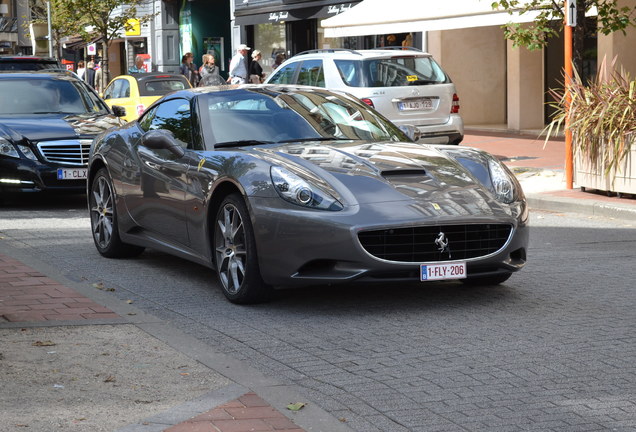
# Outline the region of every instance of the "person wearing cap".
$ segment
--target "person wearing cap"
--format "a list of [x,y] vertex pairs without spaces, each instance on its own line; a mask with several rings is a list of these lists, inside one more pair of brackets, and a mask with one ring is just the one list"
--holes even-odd
[[229,68],[230,82],[232,84],[245,84],[247,81],[248,74],[247,57],[247,53],[251,48],[244,44],[240,44],[237,49],[237,54],[232,57]]

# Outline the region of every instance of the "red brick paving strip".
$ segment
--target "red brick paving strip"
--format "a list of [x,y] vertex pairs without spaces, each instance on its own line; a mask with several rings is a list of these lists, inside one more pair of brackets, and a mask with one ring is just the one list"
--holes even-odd
[[234,400],[167,429],[163,432],[266,432],[270,431],[295,432],[306,432],[289,419],[272,407],[255,393],[247,393],[238,399]]
[[30,322],[119,318],[117,314],[70,289],[49,278],[20,262],[5,255],[0,254],[0,318],[10,322]]

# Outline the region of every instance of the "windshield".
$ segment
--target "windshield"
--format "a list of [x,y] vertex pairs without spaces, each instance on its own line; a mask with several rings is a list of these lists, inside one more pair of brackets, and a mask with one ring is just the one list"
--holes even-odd
[[429,56],[398,56],[389,58],[362,60],[334,60],[343,81],[347,85],[353,87],[383,87],[406,86],[450,83],[449,79],[439,65]]
[[411,141],[398,128],[365,105],[351,98],[317,90],[291,90],[279,93],[256,88],[241,92],[233,91],[206,94],[200,96],[201,112],[207,113],[202,119],[210,125],[212,140],[215,145],[256,141],[263,143],[276,143],[300,141],[351,140],[378,141]]
[[81,81],[69,76],[47,77],[39,77],[0,79],[0,115],[46,114],[54,113],[67,114],[107,113],[108,109],[95,93],[91,92]]

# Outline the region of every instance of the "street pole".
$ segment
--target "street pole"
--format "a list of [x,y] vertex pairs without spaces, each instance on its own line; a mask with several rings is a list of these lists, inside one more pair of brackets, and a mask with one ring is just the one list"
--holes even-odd
[[574,26],[576,26],[576,0],[567,0],[565,4],[564,48],[565,93],[566,97],[565,144],[565,177],[567,189],[573,189],[573,156],[572,133],[569,127],[570,119],[569,119],[571,100],[570,88],[573,76],[572,55],[572,31]]
[[47,13],[48,35],[48,43],[49,57],[53,57],[53,47],[52,28],[51,15],[51,11],[50,0],[47,0]]

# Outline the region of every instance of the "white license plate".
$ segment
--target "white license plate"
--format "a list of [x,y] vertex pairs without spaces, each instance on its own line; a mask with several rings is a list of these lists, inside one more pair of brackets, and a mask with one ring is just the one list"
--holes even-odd
[[421,265],[421,281],[440,280],[462,279],[467,277],[466,272],[466,262],[456,262],[454,263],[450,263],[427,265]]
[[59,168],[57,171],[57,180],[78,180],[87,179],[87,168],[75,169],[69,169]]
[[398,103],[398,108],[400,111],[419,110],[433,109],[433,104],[431,98],[425,98],[421,99],[413,100],[401,102]]

